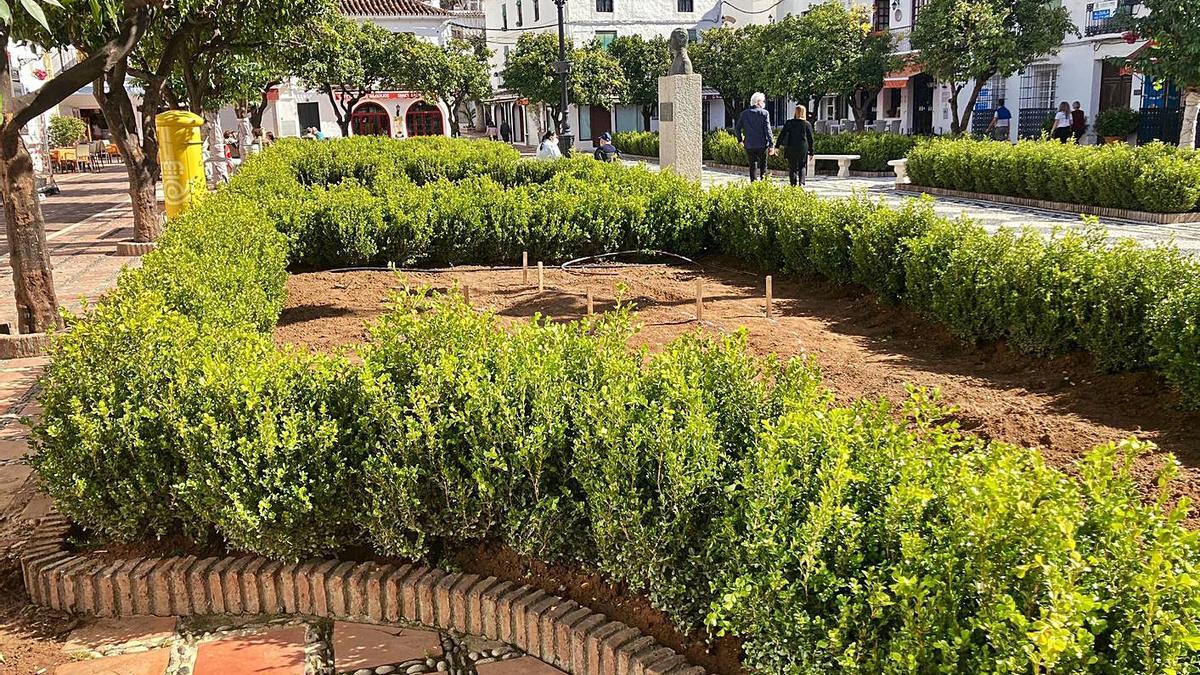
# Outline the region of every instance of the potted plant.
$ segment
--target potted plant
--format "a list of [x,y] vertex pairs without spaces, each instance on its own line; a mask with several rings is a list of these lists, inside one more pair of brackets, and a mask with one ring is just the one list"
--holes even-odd
[[1127,108],[1116,108],[1103,111],[1097,115],[1094,126],[1096,134],[1104,139],[1105,144],[1125,141],[1131,134],[1136,133],[1139,123],[1139,113]]
[[50,118],[49,137],[50,146],[54,148],[73,148],[84,136],[86,132],[86,126],[82,119],[69,116],[54,116]]

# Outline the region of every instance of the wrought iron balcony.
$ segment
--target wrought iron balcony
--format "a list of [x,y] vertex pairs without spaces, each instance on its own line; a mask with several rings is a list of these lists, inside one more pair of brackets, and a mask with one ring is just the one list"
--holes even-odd
[[1126,32],[1133,28],[1135,15],[1141,4],[1140,0],[1097,0],[1086,5],[1084,29],[1084,35],[1090,37],[1109,34],[1117,34]]

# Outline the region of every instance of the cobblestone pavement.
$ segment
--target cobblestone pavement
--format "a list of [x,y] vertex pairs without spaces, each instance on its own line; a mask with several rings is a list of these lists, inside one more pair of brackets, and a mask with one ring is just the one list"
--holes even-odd
[[[110,165],[96,173],[69,174],[58,178],[62,193],[44,199],[43,207],[58,299],[63,308],[77,309],[83,301],[94,299],[113,285],[120,271],[127,265],[139,265],[140,259],[114,257],[116,243],[132,236],[132,219],[124,167]],[[22,528],[27,521],[45,514],[49,504],[46,498],[36,493],[30,480],[31,471],[22,458],[27,450],[28,428],[19,422],[22,417],[38,415],[39,410],[35,400],[37,379],[46,361],[44,357],[0,361],[0,553],[11,541],[6,535]],[[0,250],[5,262],[0,268],[0,321],[15,322],[11,266],[6,245]]]
[[299,617],[249,618],[213,616],[182,618],[142,617],[122,620],[100,619],[72,631],[62,648],[71,661],[55,668],[53,675],[231,675],[250,673],[257,675],[414,675],[439,672],[454,675],[563,675],[561,671],[501,642],[414,626],[365,624]]
[[[957,198],[935,197],[935,211],[941,215],[954,218],[964,214],[992,231],[1002,227],[1019,228],[1029,226],[1047,235],[1057,228],[1077,227],[1082,223],[1079,217],[1043,210]],[[1145,244],[1153,244],[1174,241],[1177,246],[1193,254],[1200,254],[1200,225],[1168,225],[1144,224],[1101,218],[1102,223],[1113,237],[1131,237]],[[882,198],[891,205],[899,205],[913,196],[895,191],[893,178],[838,178],[830,176],[817,176],[809,179],[807,188],[821,197],[848,197],[856,193]],[[705,167],[701,183],[707,187],[747,181],[747,175]],[[773,182],[784,185],[788,184],[787,176],[773,176]],[[649,168],[657,169],[657,163],[645,162]]]

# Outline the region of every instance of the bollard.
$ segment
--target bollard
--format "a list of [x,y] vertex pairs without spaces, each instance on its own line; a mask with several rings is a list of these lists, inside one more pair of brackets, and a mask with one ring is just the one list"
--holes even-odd
[[172,218],[188,210],[195,201],[206,192],[206,183],[202,153],[202,141],[200,129],[204,122],[203,118],[190,112],[174,110],[157,115],[155,121],[159,146],[159,155],[164,191],[164,204],[167,218]]

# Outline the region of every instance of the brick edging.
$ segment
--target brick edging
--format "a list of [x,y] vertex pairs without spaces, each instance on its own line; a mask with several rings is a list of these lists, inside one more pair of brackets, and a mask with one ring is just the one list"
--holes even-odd
[[1164,225],[1185,224],[1200,224],[1200,212],[1170,213],[1161,213],[1050,201],[987,193],[980,193],[943,188],[923,186],[909,183],[895,186],[898,191],[923,192],[936,196],[971,199],[1073,214],[1084,214],[1143,223]]
[[213,614],[298,614],[375,623],[408,622],[501,640],[573,675],[705,675],[705,669],[689,665],[683,656],[629,626],[568,600],[529,586],[472,574],[452,573],[419,565],[313,559],[297,563],[283,563],[258,556],[137,558],[115,559],[67,550],[64,539],[71,525],[59,515],[43,518],[21,555],[22,572],[31,602],[54,609],[106,617],[145,615],[178,616]]

